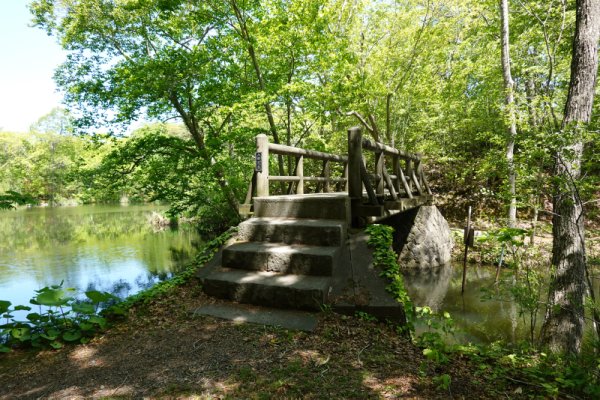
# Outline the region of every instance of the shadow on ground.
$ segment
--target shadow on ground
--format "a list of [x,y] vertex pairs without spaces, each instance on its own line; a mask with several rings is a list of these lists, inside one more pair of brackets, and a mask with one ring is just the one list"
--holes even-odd
[[[238,398],[448,398],[449,390],[440,389],[419,371],[423,358],[420,351],[386,325],[333,314],[322,314],[315,333],[306,333],[248,324],[238,324],[209,317],[193,317],[189,311],[203,304],[215,302],[190,288],[177,298],[169,297],[148,306],[138,308],[126,323],[119,324],[104,335],[85,345],[69,347],[58,351],[45,351],[37,354],[18,352],[0,356],[0,399],[47,398],[51,399],[110,398]],[[461,372],[461,366],[454,366],[456,373],[450,388],[454,396],[476,398],[481,389],[476,386],[477,382]]]

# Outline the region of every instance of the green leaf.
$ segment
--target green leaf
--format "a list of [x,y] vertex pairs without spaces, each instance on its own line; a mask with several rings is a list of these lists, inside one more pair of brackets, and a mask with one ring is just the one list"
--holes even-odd
[[1,343],[0,344],[0,353],[6,353],[11,351],[11,348]]
[[118,300],[118,297],[106,292],[101,292],[93,290],[85,292],[85,295],[93,302],[97,304],[98,303],[106,302],[110,300]]
[[82,334],[80,330],[72,330],[64,332],[62,336],[65,341],[69,341],[70,342],[79,340],[82,336]]
[[42,316],[38,313],[29,313],[26,317],[29,321],[34,322],[34,323],[40,321],[41,317]]
[[29,339],[30,337],[29,332],[30,334],[30,328],[28,327],[21,327],[17,328],[13,328],[10,333],[12,337],[20,341],[25,341]]
[[18,305],[13,309],[16,311],[30,311],[31,309],[32,308],[28,306]]
[[72,297],[69,297],[68,292],[72,292],[74,289],[63,289],[55,285],[51,288],[46,287],[40,290],[37,296],[33,299],[37,302],[33,304],[38,304],[51,307],[53,306],[56,307],[63,306],[67,305],[70,300],[72,300]]
[[41,333],[40,335],[41,337],[50,341],[52,341],[56,340],[59,336],[59,334],[55,334]]
[[95,324],[99,325],[101,328],[105,328],[106,324],[106,319],[102,317],[94,315],[95,316],[91,316],[88,321]]
[[12,304],[10,301],[0,300],[0,314],[2,314],[8,311],[11,304]]
[[90,323],[86,322],[82,322],[79,324],[79,328],[83,331],[89,331],[94,329],[94,325]]
[[60,342],[55,340],[50,343],[50,346],[55,349],[59,349],[63,347],[64,345]]
[[95,308],[92,304],[86,303],[76,303],[72,305],[72,310],[77,313],[83,314],[90,315],[95,313]]

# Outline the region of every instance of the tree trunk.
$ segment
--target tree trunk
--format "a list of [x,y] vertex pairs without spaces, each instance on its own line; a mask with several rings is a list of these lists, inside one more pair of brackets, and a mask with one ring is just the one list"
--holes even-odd
[[582,134],[586,124],[590,121],[594,95],[598,63],[597,45],[600,34],[600,0],[577,0],[576,28],[573,46],[570,83],[561,134],[565,136],[564,144],[556,150],[554,174],[557,182],[554,189],[553,244],[552,262],[554,270],[549,292],[546,314],[541,334],[542,343],[555,352],[577,353],[581,350],[584,322],[584,297],[586,286],[586,264],[584,237],[584,219],[582,202],[578,194],[577,181],[580,177],[583,146]]
[[[246,43],[248,52],[256,74],[260,89],[262,92],[266,92],[266,87],[263,76],[252,39],[248,30],[246,19],[239,8],[236,0],[232,0],[231,3],[236,19],[240,25],[239,32],[242,38]],[[265,101],[264,106],[270,130],[274,143],[279,144],[280,141],[276,125],[274,120],[272,107],[270,101]],[[285,175],[284,168],[284,161],[282,155],[278,155],[278,166],[280,175]],[[284,185],[282,182],[281,185],[283,191]]]
[[[204,135],[192,110],[186,111],[183,105],[175,93],[174,92],[169,95],[169,100],[182,119],[188,131],[192,137],[197,148],[200,156],[206,161],[208,165],[212,165],[212,159],[205,146]],[[211,169],[217,182],[226,198],[228,205],[235,215],[239,218],[239,204],[225,176],[225,174],[222,168],[213,166]]]
[[516,126],[516,120],[514,100],[514,83],[511,73],[511,68],[509,40],[509,19],[508,0],[500,0],[501,26],[501,48],[502,46],[501,57],[505,95],[505,101],[509,123],[506,150],[506,158],[508,169],[508,179],[510,199],[508,218],[508,226],[513,228],[516,224],[516,174],[514,164],[514,146],[517,133]]

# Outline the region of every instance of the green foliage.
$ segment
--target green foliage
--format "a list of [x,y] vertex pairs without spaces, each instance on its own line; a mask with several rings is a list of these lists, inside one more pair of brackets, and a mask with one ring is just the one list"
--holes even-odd
[[[516,228],[502,228],[491,232],[479,239],[481,243],[485,243],[495,249],[499,249],[502,255],[507,254],[505,263],[510,269],[510,274],[505,274],[504,279],[499,280],[496,286],[483,291],[483,299],[495,299],[513,302],[517,305],[519,317],[523,318],[529,325],[529,339],[531,344],[535,344],[535,333],[537,326],[537,319],[539,311],[542,306],[542,291],[545,286],[543,269],[547,262],[536,247],[525,247],[524,238],[528,231]],[[502,259],[497,262],[502,262]]]
[[14,191],[8,191],[5,193],[0,195],[0,210],[5,209],[10,209],[15,208],[16,205],[24,205],[28,204],[31,205],[36,203],[36,200],[30,196],[21,194]]
[[108,325],[108,320],[101,314],[100,307],[112,306],[113,313],[116,308],[115,304],[119,299],[113,295],[105,292],[91,291],[85,292],[86,300],[82,301],[76,300],[76,290],[72,288],[64,288],[62,284],[38,289],[35,296],[29,301],[33,305],[38,306],[38,312],[31,312],[26,315],[26,321],[16,320],[13,314],[16,311],[31,311],[33,307],[18,305],[11,308],[11,303],[7,301],[0,301],[0,314],[6,319],[5,323],[0,325],[0,352],[9,352],[12,346],[30,346],[36,348],[45,348],[50,347],[56,349],[63,347],[65,343],[87,343],[93,335],[105,329]]
[[225,242],[237,231],[234,227],[205,244],[196,257],[196,260],[171,279],[161,282],[146,290],[131,296],[121,302],[113,294],[96,291],[85,291],[85,301],[76,300],[77,292],[71,288],[65,288],[61,285],[55,285],[37,290],[30,303],[39,307],[38,312],[32,312],[26,315],[27,321],[17,321],[11,313],[22,310],[31,311],[32,307],[19,305],[12,307],[10,302],[0,300],[0,315],[7,320],[0,327],[0,352],[9,352],[12,346],[31,346],[35,348],[61,348],[66,343],[87,343],[93,335],[106,329],[111,319],[125,315],[126,311],[134,305],[153,301],[177,287],[186,283],[195,275],[198,267],[208,262]]
[[[177,127],[163,124],[153,124],[139,129],[128,138],[116,141],[109,152],[103,157],[99,164],[84,171],[84,179],[87,183],[89,197],[99,199],[114,199],[126,194],[132,201],[161,201],[169,204],[168,216],[172,218],[182,216],[198,218],[202,223],[199,228],[205,233],[223,230],[237,222],[237,217],[226,206],[226,199],[215,184],[214,165],[201,157],[195,143]],[[227,167],[230,182],[229,186],[239,198],[246,189],[243,185],[243,166],[252,159],[243,160],[245,152],[229,159],[236,162]],[[232,142],[243,148],[244,135]],[[207,173],[197,173],[203,170]]]
[[400,327],[407,333],[412,334],[414,331],[415,309],[404,284],[404,280],[400,270],[396,255],[392,249],[393,236],[393,228],[385,225],[374,224],[367,227],[365,231],[369,236],[368,245],[373,248],[373,258],[374,266],[380,270],[380,276],[387,278],[390,283],[386,286],[386,290],[403,306],[406,320],[406,327]]
[[0,166],[0,191],[15,192],[20,193],[24,198],[23,202],[29,204],[44,202],[50,205],[57,205],[62,203],[66,200],[75,198],[84,191],[79,174],[79,167],[92,156],[92,152],[86,151],[87,139],[65,134],[61,135],[54,132],[31,132],[22,134],[0,133]]
[[495,343],[485,346],[464,346],[458,350],[477,364],[481,374],[503,380],[512,385],[519,383],[523,394],[533,397],[556,398],[597,398],[600,394],[600,382],[597,374],[600,367],[600,358],[593,352],[576,357],[572,357],[555,354],[547,354],[536,349],[527,344],[523,344],[511,347],[501,343]]

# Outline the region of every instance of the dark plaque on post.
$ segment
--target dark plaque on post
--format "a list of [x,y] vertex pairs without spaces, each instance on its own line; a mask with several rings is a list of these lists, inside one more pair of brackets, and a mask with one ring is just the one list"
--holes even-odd
[[258,152],[257,151],[255,158],[256,162],[256,166],[255,168],[256,172],[262,172],[262,153]]

